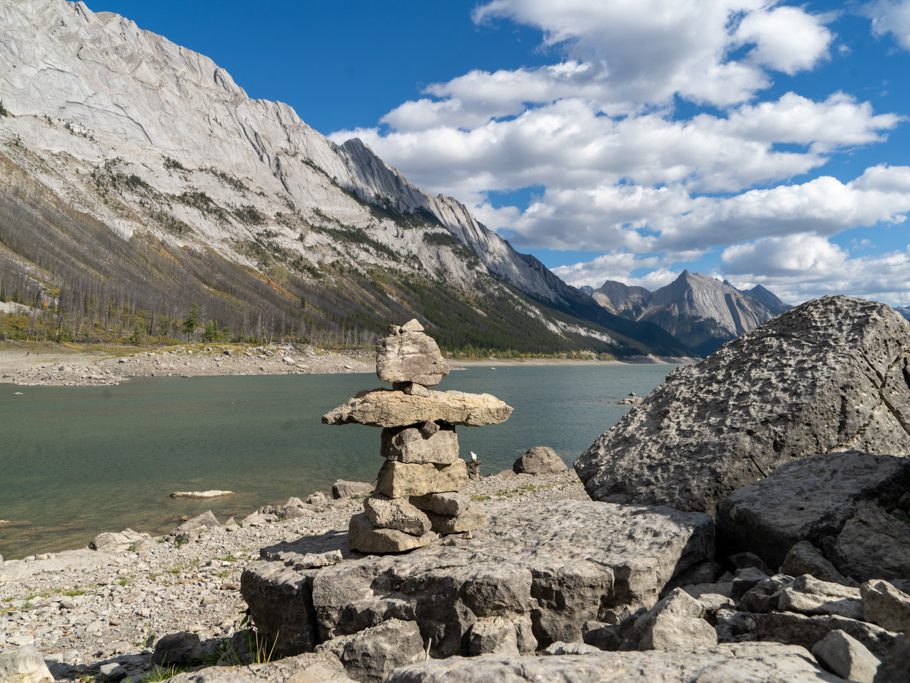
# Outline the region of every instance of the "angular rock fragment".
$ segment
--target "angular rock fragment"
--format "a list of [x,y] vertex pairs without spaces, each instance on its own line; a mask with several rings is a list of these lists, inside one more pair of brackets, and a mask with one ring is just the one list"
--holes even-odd
[[470,628],[467,634],[468,642],[467,648],[468,654],[473,656],[488,654],[516,656],[533,652],[536,648],[537,642],[533,635],[532,621],[529,615],[525,614],[513,618],[497,616],[479,618]]
[[873,683],[880,662],[864,645],[844,631],[834,630],[813,646],[812,653],[825,668],[846,680],[853,681],[857,683]]
[[[889,306],[864,300],[842,297],[826,297],[805,303],[717,350],[700,364],[678,368],[636,408],[602,436],[577,460],[575,467],[589,494],[596,500],[668,505],[677,509],[712,511],[728,494],[770,474],[783,464],[819,453],[853,449],[864,452],[910,456],[910,390],[910,326]],[[804,536],[794,538],[779,551],[778,567],[783,553]]]
[[97,535],[89,545],[90,548],[97,551],[110,553],[126,551],[132,548],[135,549],[138,545],[151,541],[151,537],[146,533],[140,533],[127,528],[120,532],[104,532]]
[[703,619],[705,610],[701,603],[690,596],[678,587],[661,600],[645,615],[635,621],[635,630],[640,635],[639,650],[666,649],[690,649],[698,647],[708,647],[717,644],[717,636],[713,627]]
[[910,596],[884,580],[873,580],[863,583],[860,587],[864,616],[865,620],[871,622],[891,631],[910,633]]
[[374,486],[372,483],[343,480],[339,479],[334,482],[332,488],[332,498],[337,499],[359,496],[367,496],[373,492]]
[[792,584],[782,589],[778,599],[778,609],[812,615],[835,615],[857,620],[864,620],[863,606],[859,589],[817,580],[809,575],[804,575],[795,579]]
[[483,527],[486,523],[486,517],[479,508],[469,508],[469,509],[457,515],[440,515],[430,512],[426,513],[432,525],[432,530],[440,534],[450,534],[474,531]]
[[810,541],[800,541],[789,550],[780,567],[781,573],[793,576],[800,576],[804,574],[808,574],[822,581],[831,582],[848,585],[852,582],[842,575],[826,557]]
[[364,500],[364,512],[375,527],[390,529],[417,536],[422,536],[431,530],[431,521],[426,514],[411,504],[405,498],[397,498],[391,499],[373,496]]
[[454,516],[462,513],[468,508],[471,502],[467,495],[461,492],[444,492],[442,493],[433,493],[420,496],[412,496],[409,501],[416,507],[426,512],[431,512],[439,515]]
[[441,429],[435,422],[427,422],[419,428],[410,427],[395,429],[383,429],[381,437],[381,453],[385,458],[408,464],[450,464],[458,459],[459,451],[457,435],[454,429]]
[[450,372],[450,367],[443,357],[435,341],[423,332],[423,328],[414,320],[392,332],[393,334],[380,340],[376,347],[376,368],[377,376],[384,381],[414,383],[425,386],[437,385]]
[[364,553],[398,553],[426,546],[439,537],[435,532],[430,531],[422,535],[418,536],[387,528],[379,528],[373,525],[364,513],[352,516],[350,521],[348,533],[348,542],[351,549]]
[[894,514],[889,504],[883,505],[871,500],[858,503],[851,517],[846,521],[831,550],[832,561],[844,573],[859,580],[876,578],[891,579],[902,579],[910,576],[910,523],[905,516]]
[[394,461],[386,461],[379,472],[376,488],[377,492],[390,498],[427,495],[431,493],[454,492],[467,486],[467,467],[465,461],[459,459],[450,465],[438,466],[431,464],[407,464]]
[[834,615],[805,615],[792,612],[779,612],[774,611],[766,613],[749,613],[749,630],[738,635],[746,634],[752,639],[767,640],[799,645],[810,649],[831,631],[837,629],[843,630],[862,643],[877,657],[883,657],[889,653],[899,638],[897,634],[865,622]]
[[396,668],[425,660],[424,647],[417,624],[413,621],[404,621],[397,619],[391,619],[378,625],[351,635],[337,637],[322,644],[317,648],[317,652],[331,652],[341,661],[348,675],[355,680],[370,683],[383,681]]
[[[804,539],[819,547],[824,547],[826,537],[838,537],[864,501],[888,507],[910,486],[910,458],[850,452],[814,456],[785,465],[766,478],[735,491],[719,505],[717,518],[719,542],[730,549],[747,549],[759,555],[772,567],[780,566],[788,550]],[[910,533],[905,539],[890,537],[892,542],[882,547],[872,548],[862,540],[860,520],[879,518],[871,509],[860,514],[855,525],[856,534],[849,534],[875,561],[888,560],[882,569],[899,567],[910,549]],[[841,560],[835,553],[827,557],[841,573],[863,579],[884,578],[845,543],[839,543]]]

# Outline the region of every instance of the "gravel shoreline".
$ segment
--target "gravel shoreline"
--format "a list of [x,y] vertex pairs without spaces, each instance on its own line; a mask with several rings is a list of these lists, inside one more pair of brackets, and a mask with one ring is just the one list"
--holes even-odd
[[368,373],[375,369],[372,354],[365,351],[353,351],[348,353],[326,352],[312,347],[285,344],[269,346],[188,345],[121,355],[107,351],[60,349],[41,347],[36,349],[9,347],[0,349],[0,383],[9,383],[21,386],[96,386],[115,385],[134,377],[262,375]]
[[[114,385],[135,377],[171,377],[283,375],[302,374],[374,373],[375,359],[372,350],[354,350],[343,353],[319,349],[306,345],[287,344],[263,346],[225,345],[188,345],[135,352],[127,347],[120,347],[115,350],[58,346],[45,344],[0,344],[0,382],[21,386],[99,386]],[[545,358],[507,359],[448,359],[453,368],[514,366],[535,367],[553,365],[584,365],[671,364],[688,363],[691,359],[662,358],[650,357],[625,361]]]
[[[0,563],[0,647],[32,645],[46,657],[57,680],[78,681],[87,676],[99,676],[101,680],[118,680],[130,675],[137,680],[152,668],[150,658],[155,643],[164,635],[186,631],[196,634],[212,648],[214,664],[219,654],[229,650],[227,639],[246,628],[245,605],[239,591],[240,575],[246,563],[260,556],[260,549],[281,542],[346,530],[351,515],[362,510],[362,498],[330,499],[315,493],[311,503],[295,506],[297,517],[277,518],[282,509],[267,505],[237,525],[220,526],[195,532],[142,539],[115,551],[75,550]],[[479,506],[488,500],[506,500],[588,498],[576,475],[572,471],[554,475],[515,475],[508,471],[472,482],[467,490]]]

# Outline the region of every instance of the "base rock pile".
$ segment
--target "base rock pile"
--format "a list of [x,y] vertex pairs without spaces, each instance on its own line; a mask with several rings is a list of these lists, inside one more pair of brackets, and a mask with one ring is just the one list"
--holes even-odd
[[890,307],[873,302],[838,296],[809,301],[741,338],[727,344],[697,365],[680,368],[608,432],[604,433],[575,463],[576,470],[593,499],[612,502],[668,505],[677,509],[714,512],[718,503],[735,490],[763,478],[785,463],[817,454],[851,450],[900,456],[910,455],[910,325]]
[[391,335],[379,341],[376,348],[376,372],[381,380],[392,382],[393,390],[379,389],[363,392],[323,416],[323,423],[337,425],[353,423],[382,427],[381,454],[386,460],[378,475],[376,492],[364,500],[364,512],[351,518],[348,539],[350,550],[366,553],[403,552],[426,546],[441,535],[478,530],[485,522],[483,515],[471,507],[466,496],[460,493],[468,483],[467,465],[461,458],[455,425],[478,426],[501,423],[510,417],[512,408],[493,396],[429,390],[448,374],[449,368],[436,343],[415,319],[402,326],[391,326]]

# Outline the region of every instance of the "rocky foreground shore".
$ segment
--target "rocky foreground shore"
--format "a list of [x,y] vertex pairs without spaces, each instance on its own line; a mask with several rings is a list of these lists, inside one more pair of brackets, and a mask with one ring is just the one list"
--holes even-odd
[[[240,575],[249,562],[260,559],[260,549],[307,538],[344,533],[352,515],[363,510],[362,494],[335,499],[323,494],[314,494],[308,503],[292,498],[289,505],[267,506],[235,524],[202,516],[164,536],[152,538],[139,533],[103,534],[96,539],[99,550],[85,549],[29,557],[25,560],[0,562],[0,649],[30,646],[43,655],[57,681],[120,680],[128,676],[135,680],[154,674],[185,666],[187,652],[157,665],[151,661],[156,645],[166,635],[186,632],[189,643],[199,638],[196,663],[230,662],[249,655],[247,607],[240,593]],[[575,474],[568,473],[535,476],[506,473],[470,483],[467,493],[481,506],[497,501],[546,501],[587,498]]]

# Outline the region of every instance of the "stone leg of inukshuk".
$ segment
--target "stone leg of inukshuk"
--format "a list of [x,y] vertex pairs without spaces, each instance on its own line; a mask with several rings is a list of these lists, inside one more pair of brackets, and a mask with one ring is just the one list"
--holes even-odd
[[324,416],[322,421],[328,424],[355,423],[382,427],[381,452],[386,461],[379,472],[375,494],[365,500],[363,513],[353,516],[349,528],[349,544],[352,550],[367,553],[401,552],[425,546],[442,534],[468,532],[479,528],[486,522],[481,512],[471,508],[469,498],[462,492],[468,482],[466,462],[460,458],[455,426],[480,426],[504,422],[510,415],[513,408],[491,395],[433,391],[427,388],[438,384],[450,370],[436,343],[415,319],[400,327],[392,326],[390,335],[377,343],[377,376],[393,384],[393,390],[379,389],[363,392]]

